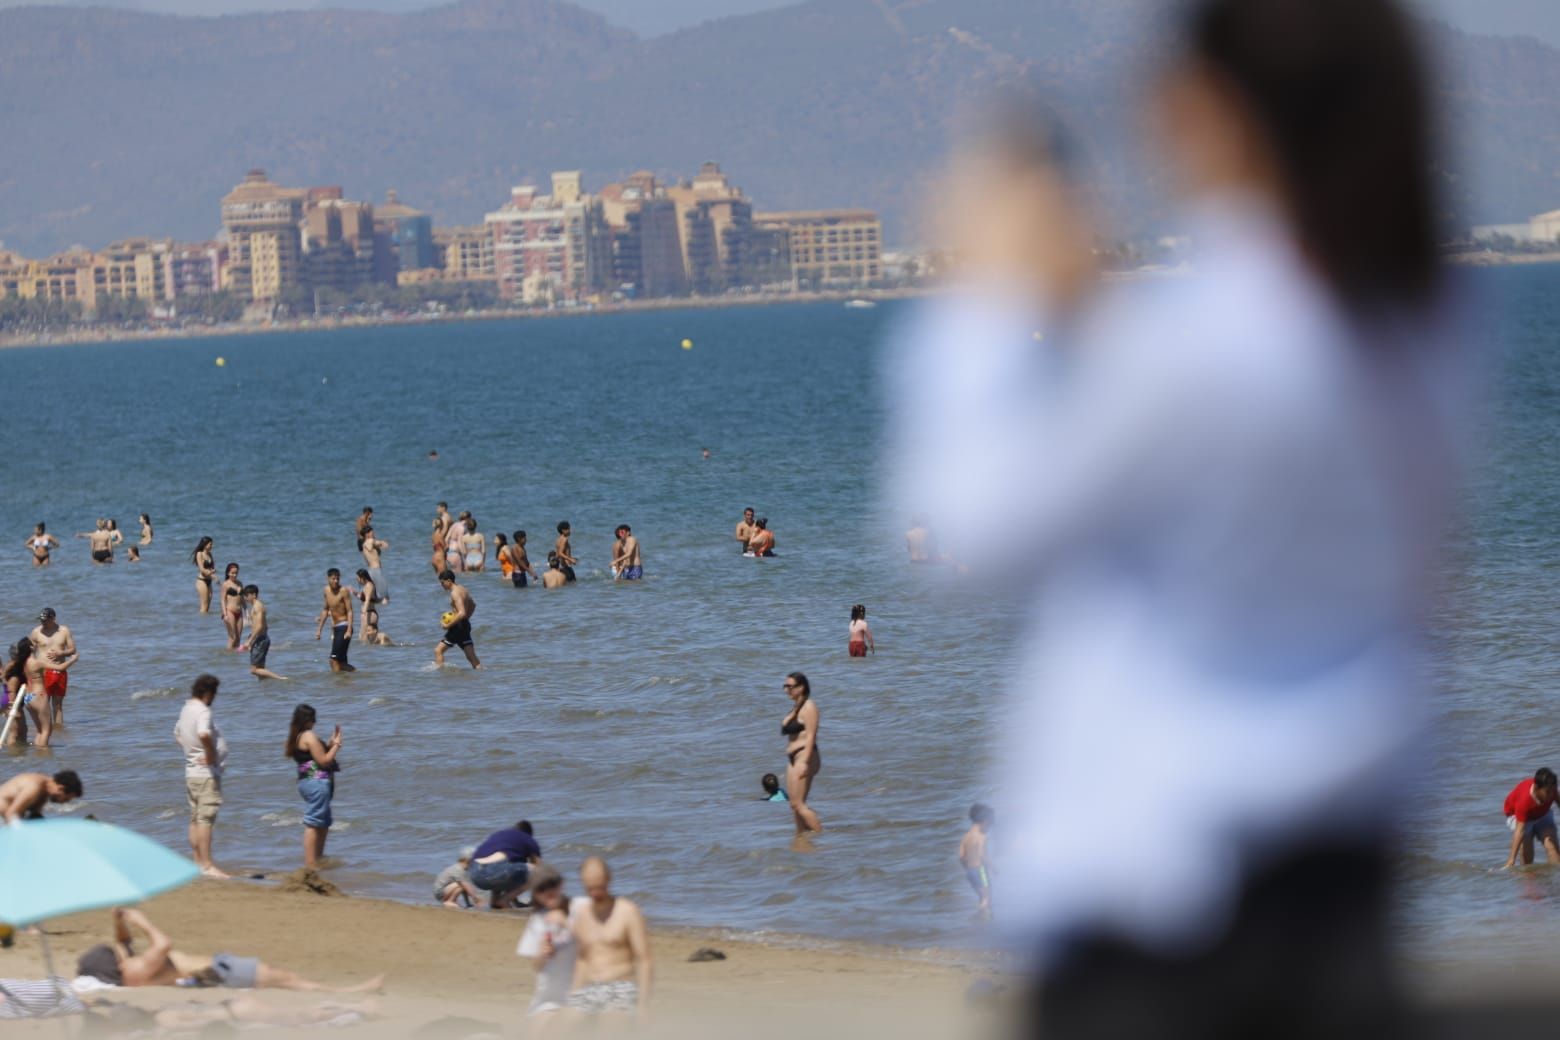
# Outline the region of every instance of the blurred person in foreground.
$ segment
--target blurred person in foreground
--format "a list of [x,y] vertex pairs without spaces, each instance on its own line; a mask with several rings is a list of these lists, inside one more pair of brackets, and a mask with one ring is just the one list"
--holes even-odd
[[[1318,1036],[1393,1029],[1399,1013],[1386,921],[1388,822],[1398,816],[1423,708],[1418,666],[1420,624],[1454,487],[1463,375],[1449,296],[1433,246],[1430,131],[1420,58],[1406,18],[1389,0],[1201,0],[1185,9],[1182,42],[1154,85],[1151,114],[1196,252],[1190,276],[1101,285],[1090,264],[1094,229],[1041,121],[1014,122],[954,177],[955,250],[968,265],[963,289],[928,305],[895,356],[903,510],[929,511],[962,562],[1023,584],[1034,610],[1016,680],[1014,717],[1004,723],[1009,856],[1000,924],[1034,957],[1033,1025],[1047,1036]],[[1011,555],[1012,532],[1022,531],[1025,553]]]

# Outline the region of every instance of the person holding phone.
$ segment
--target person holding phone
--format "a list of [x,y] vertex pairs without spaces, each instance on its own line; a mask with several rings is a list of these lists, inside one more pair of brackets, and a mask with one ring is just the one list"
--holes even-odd
[[304,817],[304,869],[317,869],[323,856],[330,826],[333,821],[331,808],[334,792],[334,777],[340,768],[337,756],[342,743],[342,728],[337,724],[328,743],[322,741],[314,731],[316,713],[313,707],[305,703],[297,705],[293,714],[284,753],[296,764],[298,776],[298,791],[306,806]]

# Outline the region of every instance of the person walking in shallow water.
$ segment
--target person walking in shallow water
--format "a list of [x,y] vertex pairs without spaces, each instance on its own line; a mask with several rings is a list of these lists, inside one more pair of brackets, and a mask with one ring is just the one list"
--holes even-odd
[[452,571],[446,570],[440,576],[440,584],[450,595],[450,609],[447,615],[450,619],[446,625],[444,634],[435,649],[435,663],[442,667],[446,648],[459,646],[473,669],[482,667],[475,652],[470,623],[475,610],[474,599],[468,590],[457,582]]
[[209,613],[212,592],[212,583],[216,572],[213,553],[213,538],[204,535],[190,555],[191,562],[197,569],[196,586],[200,613]]
[[821,831],[821,822],[817,814],[807,804],[813,782],[822,765],[817,743],[819,711],[810,694],[810,684],[804,673],[794,672],[785,677],[784,688],[793,705],[782,722],[781,732],[787,743],[786,753],[788,758],[786,788],[795,819],[798,834]]
[[284,754],[296,765],[298,791],[305,804],[304,825],[304,868],[316,869],[324,855],[329,830],[333,822],[332,803],[334,792],[334,777],[341,767],[337,757],[342,741],[341,726],[336,726],[329,742],[323,742],[314,731],[317,716],[314,708],[304,702],[295,708],[291,721]]
[[875,654],[875,642],[866,620],[866,607],[858,603],[851,608],[849,633],[848,652],[851,657],[866,657],[870,651]]

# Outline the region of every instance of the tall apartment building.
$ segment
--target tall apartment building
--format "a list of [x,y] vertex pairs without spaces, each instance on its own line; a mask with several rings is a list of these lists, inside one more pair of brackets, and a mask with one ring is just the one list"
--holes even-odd
[[300,284],[302,279],[302,246],[300,226],[307,194],[304,190],[282,187],[268,180],[263,170],[254,169],[222,200],[221,216],[228,238],[229,261],[225,272],[226,288],[252,300],[274,300],[285,290]]
[[737,186],[732,185],[716,163],[706,162],[692,181],[667,189],[666,194],[674,202],[678,220],[685,274],[691,291],[700,294],[713,294],[758,283],[756,262],[771,251],[770,243],[755,243],[752,205]]
[[40,260],[25,259],[14,253],[0,254],[0,297],[11,296],[23,299],[40,299],[63,303],[80,303],[85,311],[92,309],[95,299],[92,254],[78,250]]
[[221,290],[223,270],[227,256],[227,247],[224,243],[208,242],[207,243],[176,245],[163,255],[165,288],[168,300],[215,292]]
[[641,171],[632,175],[622,184],[609,185],[602,190],[603,213],[610,231],[611,287],[643,298],[679,296],[688,293],[688,281],[684,265],[676,204],[659,184],[653,174]]
[[763,213],[755,215],[753,223],[760,228],[785,235],[789,242],[789,260],[796,286],[806,289],[868,285],[883,277],[881,220],[873,211],[845,209]]
[[495,234],[493,225],[483,225],[437,229],[433,235],[436,256],[443,271],[443,279],[451,281],[492,281],[496,279],[494,255]]
[[303,281],[313,289],[326,288],[347,293],[375,278],[378,249],[374,209],[370,204],[343,199],[340,186],[327,186],[308,189],[301,227],[303,251]]
[[400,202],[395,190],[387,191],[386,201],[375,209],[374,218],[377,242],[375,280],[394,284],[400,271],[423,270],[439,266],[434,243],[432,221],[428,215]]
[[583,192],[579,172],[554,173],[551,195],[540,195],[534,186],[524,185],[513,188],[510,203],[484,217],[494,236],[494,266],[500,297],[530,304],[580,300],[602,289],[610,273],[610,233],[605,221],[601,201]]
[[168,297],[166,258],[173,248],[171,240],[133,239],[114,243],[92,255],[93,299],[88,308],[95,309],[99,300],[109,297],[144,300],[151,306]]

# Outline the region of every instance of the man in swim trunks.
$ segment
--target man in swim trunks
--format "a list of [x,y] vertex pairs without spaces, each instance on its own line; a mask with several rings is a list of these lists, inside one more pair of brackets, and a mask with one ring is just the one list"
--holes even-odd
[[578,561],[572,554],[572,548],[570,540],[571,526],[567,521],[561,521],[557,526],[558,536],[555,545],[555,550],[557,561],[556,565],[563,573],[567,582],[573,583],[577,580],[573,567]]
[[592,856],[583,862],[579,875],[590,904],[582,905],[571,921],[578,951],[572,990],[565,1007],[576,1014],[634,1014],[643,1020],[652,992],[653,970],[646,925],[640,909],[630,900],[613,896],[610,891],[611,871],[602,859]]
[[617,581],[634,581],[641,580],[643,576],[640,554],[639,544],[632,534],[630,526],[622,523],[616,530],[618,539],[612,566]]
[[[231,988],[269,988],[315,992],[353,993],[376,992],[383,987],[383,975],[349,987],[330,987],[251,958],[222,953],[207,957],[192,956],[174,949],[171,939],[137,909],[127,908],[113,910],[114,941],[92,947],[78,959],[78,975],[88,976],[118,987],[177,986],[183,979],[192,979],[196,985],[219,985]],[[145,949],[137,954],[132,947],[132,927],[142,932],[148,941]]]
[[511,574],[513,585],[518,588],[526,588],[528,579],[539,580],[537,573],[529,560],[526,544],[528,534],[523,530],[517,530],[513,532],[510,554],[513,569]]
[[330,657],[330,667],[333,672],[349,672],[357,670],[348,661],[348,652],[353,633],[353,613],[351,593],[341,585],[339,568],[330,568],[327,572],[327,584],[323,591],[324,603],[322,611],[317,619],[316,641],[320,640],[325,619],[330,618],[333,624],[333,639]]
[[108,564],[113,562],[114,532],[109,527],[109,521],[101,518],[97,520],[95,531],[90,532],[78,533],[77,538],[88,538],[91,557],[94,564]]
[[74,771],[67,770],[56,773],[51,777],[41,773],[21,773],[0,784],[0,817],[7,825],[23,819],[38,819],[42,817],[42,810],[47,803],[64,804],[82,796],[83,787],[79,777]]
[[44,668],[43,691],[47,698],[47,706],[51,713],[52,724],[56,727],[64,725],[63,704],[68,688],[68,670],[80,659],[70,629],[56,622],[56,613],[52,607],[44,607],[38,615],[39,624],[29,635],[35,654],[40,658]]
[[268,670],[266,666],[270,644],[266,606],[260,598],[258,586],[251,584],[244,586],[242,598],[248,615],[250,631],[247,643],[251,672],[258,680],[273,679],[282,680],[286,678]]
[[443,637],[435,649],[435,664],[442,666],[446,647],[460,647],[473,669],[481,667],[474,649],[470,622],[475,610],[474,599],[466,588],[458,584],[452,571],[446,570],[440,576],[440,584],[450,595],[450,611],[456,615],[455,620],[446,627]]
[[1544,767],[1537,770],[1532,780],[1521,780],[1504,799],[1503,808],[1512,837],[1509,855],[1502,869],[1508,869],[1516,865],[1519,855],[1524,865],[1534,862],[1535,840],[1542,843],[1548,864],[1560,863],[1560,843],[1557,839],[1557,829],[1552,810],[1560,792],[1560,781],[1551,769]]
[[742,520],[736,525],[734,538],[741,544],[743,553],[749,551],[749,544],[756,530],[755,513],[753,507],[749,507],[744,510]]
[[376,537],[372,525],[364,526],[360,533],[359,546],[380,602],[389,603],[388,587],[382,574],[380,552],[389,547],[388,543]]

